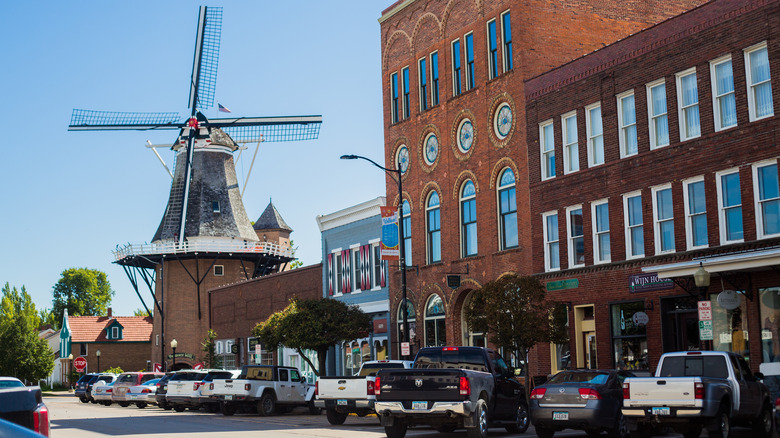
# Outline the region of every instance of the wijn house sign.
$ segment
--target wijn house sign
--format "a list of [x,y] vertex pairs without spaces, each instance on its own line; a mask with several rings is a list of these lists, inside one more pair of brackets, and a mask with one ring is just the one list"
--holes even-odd
[[674,289],[674,282],[670,279],[659,279],[658,274],[656,273],[649,273],[645,274],[633,275],[629,277],[629,287],[631,293]]

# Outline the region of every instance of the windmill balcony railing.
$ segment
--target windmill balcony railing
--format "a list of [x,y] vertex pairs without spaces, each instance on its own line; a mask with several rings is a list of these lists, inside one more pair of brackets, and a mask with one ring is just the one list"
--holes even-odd
[[117,261],[131,256],[146,255],[179,254],[204,253],[241,253],[264,254],[274,256],[292,258],[292,251],[290,247],[268,242],[255,242],[243,241],[198,241],[179,243],[172,242],[136,244],[127,244],[112,251]]

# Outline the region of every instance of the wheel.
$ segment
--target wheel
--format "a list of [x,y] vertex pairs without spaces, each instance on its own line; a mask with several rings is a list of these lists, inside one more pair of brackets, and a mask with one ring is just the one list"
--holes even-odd
[[168,411],[172,409],[172,406],[168,404],[164,404],[166,405],[162,406],[164,410]]
[[773,416],[772,409],[769,404],[764,404],[758,417],[752,421],[751,426],[755,435],[759,438],[768,438],[772,436],[773,426]]
[[515,423],[510,425],[504,426],[508,433],[525,433],[530,425],[528,410],[528,408],[525,402],[521,401],[518,406],[516,414]]
[[488,430],[488,413],[486,404],[484,400],[480,399],[477,403],[477,406],[474,413],[474,420],[473,418],[474,427],[470,427],[466,428],[467,436],[470,438],[486,438]]
[[128,407],[130,403],[128,402],[118,402],[118,404],[122,407]]
[[618,417],[616,420],[615,426],[612,429],[608,430],[608,434],[609,438],[626,438],[628,435],[628,431],[627,422],[625,418],[620,411],[618,413]]
[[[340,425],[344,423],[348,415],[347,413],[340,413],[335,410],[335,408],[326,408],[326,415],[328,422],[332,425]],[[405,435],[405,429],[404,432]]]
[[220,403],[220,409],[221,413],[225,416],[231,416],[235,414],[235,408],[233,405],[226,403],[222,402],[224,403]]
[[322,409],[315,406],[314,401],[312,400],[308,402],[307,407],[310,415],[319,415],[322,413]]
[[79,397],[80,402],[83,403],[88,403],[88,400],[84,397]]
[[185,407],[180,405],[176,405],[172,408],[177,412],[183,412],[185,411]]
[[536,426],[535,428],[537,437],[540,438],[552,438],[554,434],[554,430],[546,428],[542,426]]
[[139,409],[142,409],[146,407],[147,405],[147,403],[145,402],[137,402],[136,405]]
[[394,418],[392,426],[386,426],[384,427],[387,438],[404,438],[407,430],[407,425],[406,421],[398,418]]
[[261,397],[260,401],[258,402],[257,409],[258,413],[262,416],[268,416],[272,415],[275,409],[275,400],[273,396],[270,392],[265,392]]
[[730,434],[730,420],[727,408],[722,405],[708,430],[710,438],[728,438]]
[[95,404],[96,404],[99,402],[93,398],[94,399],[90,399],[90,403]]
[[110,401],[102,401],[101,404],[103,404],[105,406],[111,406],[112,402]]

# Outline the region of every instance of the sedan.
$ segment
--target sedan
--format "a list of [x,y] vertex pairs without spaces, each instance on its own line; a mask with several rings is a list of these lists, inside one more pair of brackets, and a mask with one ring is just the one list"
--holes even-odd
[[20,380],[16,378],[12,377],[0,377],[0,388],[4,388],[23,387],[25,386],[23,382]]
[[115,382],[111,382],[109,383],[97,384],[93,386],[92,391],[92,396],[95,401],[99,403],[109,407],[112,403],[112,398],[113,386]]
[[153,379],[138,385],[129,387],[126,396],[128,401],[135,404],[138,408],[144,408],[149,404],[156,404],[157,402],[156,398],[157,384],[160,379]]
[[611,438],[624,438],[627,434],[626,423],[620,410],[623,403],[622,383],[626,377],[633,377],[632,373],[626,371],[610,370],[588,370],[568,370],[557,373],[543,385],[539,385],[532,391],[530,408],[532,420],[539,438],[552,438],[555,432],[565,429],[573,429],[584,430],[590,438],[598,436],[605,430]]

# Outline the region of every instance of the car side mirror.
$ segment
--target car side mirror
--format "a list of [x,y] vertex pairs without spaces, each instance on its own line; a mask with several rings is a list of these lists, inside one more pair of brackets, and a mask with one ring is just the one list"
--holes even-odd
[[765,377],[763,373],[759,372],[756,372],[754,375],[754,377],[758,380],[764,380]]

